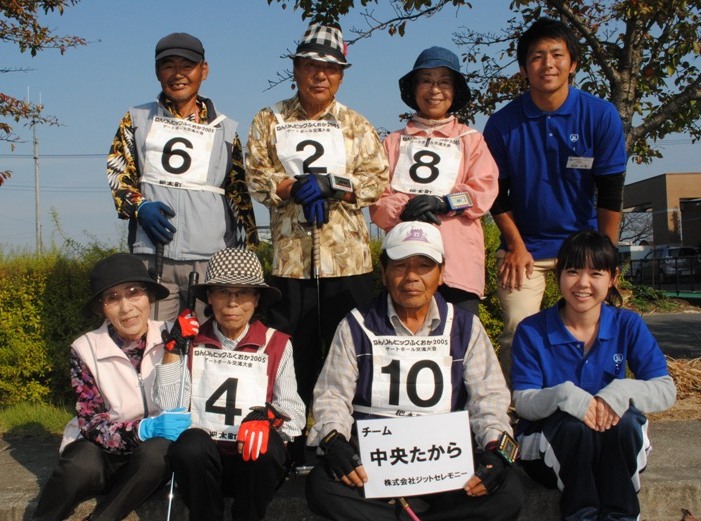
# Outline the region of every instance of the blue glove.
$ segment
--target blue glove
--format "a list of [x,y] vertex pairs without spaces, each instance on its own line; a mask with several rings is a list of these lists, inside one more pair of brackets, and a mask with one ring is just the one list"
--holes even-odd
[[325,199],[320,199],[303,206],[303,212],[307,222],[311,225],[315,225],[320,229],[326,222],[327,224],[329,219],[328,210],[328,205]]
[[333,192],[328,175],[308,174],[296,176],[297,180],[291,189],[291,195],[297,204],[307,205],[321,199],[326,199],[332,196]]
[[175,213],[169,206],[161,202],[155,201],[144,201],[139,206],[137,210],[137,220],[142,227],[153,244],[168,244],[172,239],[176,229],[169,221],[167,217],[174,217]]
[[155,437],[160,437],[165,438],[171,441],[175,441],[182,432],[190,427],[192,422],[191,417],[191,413],[186,411],[184,407],[162,412],[159,416],[145,418],[140,421],[138,429],[138,437],[143,441]]

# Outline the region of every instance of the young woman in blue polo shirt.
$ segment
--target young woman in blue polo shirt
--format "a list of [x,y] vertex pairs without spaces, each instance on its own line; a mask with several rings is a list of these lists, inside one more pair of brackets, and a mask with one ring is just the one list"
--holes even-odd
[[[645,414],[669,408],[675,402],[676,390],[661,349],[638,314],[621,308],[622,298],[616,287],[618,274],[618,252],[607,236],[595,231],[581,231],[567,238],[558,254],[556,271],[562,298],[556,305],[524,320],[517,328],[512,346],[512,379],[516,411],[520,418],[517,428],[523,466],[532,478],[547,486],[556,486],[562,491],[561,516],[568,520],[633,520],[639,518],[640,510],[637,494],[640,487],[639,472],[645,468],[650,447]],[[626,378],[627,367],[636,378]]]

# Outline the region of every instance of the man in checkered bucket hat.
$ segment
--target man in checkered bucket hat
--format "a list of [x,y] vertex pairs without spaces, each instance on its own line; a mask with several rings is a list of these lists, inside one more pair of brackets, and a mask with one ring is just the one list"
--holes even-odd
[[[311,23],[291,57],[296,95],[259,111],[251,124],[246,159],[246,179],[252,197],[269,208],[274,253],[271,284],[282,292],[282,299],[270,309],[270,325],[292,336],[300,396],[309,407],[314,384],[336,327],[348,311],[371,300],[374,285],[368,228],[362,210],[378,200],[389,180],[387,161],[375,129],[363,116],[341,104],[336,98],[346,70],[350,67],[340,27]],[[299,465],[304,459],[304,452],[295,451],[295,460]]]

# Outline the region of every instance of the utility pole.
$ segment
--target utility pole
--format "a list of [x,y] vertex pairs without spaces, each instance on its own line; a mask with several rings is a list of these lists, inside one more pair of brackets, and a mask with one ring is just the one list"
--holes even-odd
[[[40,194],[39,165],[38,140],[36,127],[40,120],[40,115],[42,110],[41,97],[41,92],[39,95],[39,102],[36,108],[36,112],[32,117],[30,125],[33,131],[33,148],[34,170],[35,192],[35,229],[36,251],[39,255],[43,253],[43,247],[41,229]],[[26,103],[29,104],[29,87],[27,87],[27,96]]]

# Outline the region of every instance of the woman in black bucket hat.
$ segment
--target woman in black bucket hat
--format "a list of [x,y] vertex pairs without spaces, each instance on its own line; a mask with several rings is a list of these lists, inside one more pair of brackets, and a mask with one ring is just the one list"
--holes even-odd
[[151,398],[155,377],[155,366],[163,356],[163,332],[167,332],[166,323],[149,320],[151,302],[168,296],[168,289],[153,281],[139,257],[125,253],[116,253],[98,262],[90,274],[91,295],[84,309],[104,318],[101,327],[83,335],[72,343],[70,357],[71,384],[77,394],[76,415],[65,428],[58,466],[41,492],[34,519],[44,521],[58,521],[66,518],[80,501],[93,496],[100,496],[95,509],[88,519],[103,521],[120,521],[152,494],[170,476],[171,470],[166,458],[168,447],[190,423],[190,414],[178,411],[162,411]]
[[370,208],[372,221],[387,232],[402,221],[423,221],[438,225],[445,247],[444,283],[438,291],[445,300],[477,314],[479,301],[484,296],[485,278],[485,252],[481,218],[490,208],[498,192],[498,169],[480,132],[460,122],[455,114],[464,108],[470,99],[470,91],[460,69],[459,57],[443,47],[431,47],[419,53],[412,70],[399,79],[400,98],[416,112],[404,128],[387,136],[383,143],[390,165],[390,183],[377,203]]
[[[290,468],[290,458],[285,444],[300,435],[305,425],[305,406],[298,394],[289,336],[266,326],[255,317],[260,306],[268,306],[280,299],[280,291],[264,282],[262,265],[252,251],[229,248],[215,253],[208,263],[204,284],[195,286],[195,296],[207,305],[207,314],[212,315],[202,326],[188,357],[190,368],[185,380],[185,403],[190,405],[194,427],[184,432],[169,451],[179,491],[188,507],[191,521],[220,521],[224,519],[224,497],[233,497],[232,519],[258,520],[264,517],[267,506]],[[156,388],[163,407],[176,405],[181,372],[178,353],[167,352],[158,371]]]

